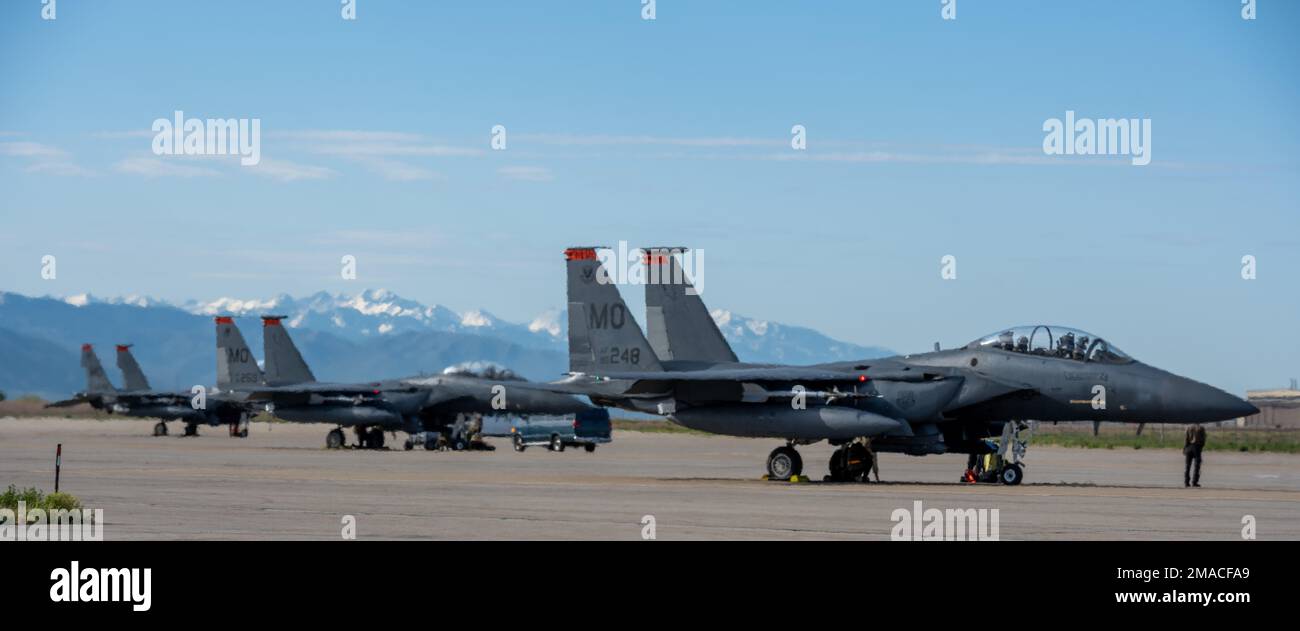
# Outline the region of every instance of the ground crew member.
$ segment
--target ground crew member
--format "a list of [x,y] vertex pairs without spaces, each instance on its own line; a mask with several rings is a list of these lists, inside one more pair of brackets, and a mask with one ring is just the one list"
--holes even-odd
[[[1200,487],[1199,480],[1202,461],[1202,452],[1206,443],[1206,431],[1201,424],[1190,425],[1186,431],[1184,452],[1185,458],[1185,466],[1184,477],[1185,487],[1195,486]],[[1195,464],[1193,471],[1193,460]]]
[[869,476],[874,475],[876,483],[880,481],[879,476],[879,458],[872,448],[871,442],[871,438],[868,437],[864,439],[864,445],[871,460],[872,463],[870,472],[864,472],[864,481],[869,481]]

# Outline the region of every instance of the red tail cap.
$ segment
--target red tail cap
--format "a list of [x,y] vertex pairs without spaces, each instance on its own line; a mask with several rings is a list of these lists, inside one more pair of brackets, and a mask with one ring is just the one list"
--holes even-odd
[[597,256],[594,248],[569,248],[565,250],[565,256],[566,260],[596,260]]

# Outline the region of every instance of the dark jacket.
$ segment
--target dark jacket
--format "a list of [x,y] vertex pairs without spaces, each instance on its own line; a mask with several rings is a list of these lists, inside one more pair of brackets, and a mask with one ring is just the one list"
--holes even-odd
[[1190,426],[1186,431],[1184,453],[1194,452],[1199,453],[1204,447],[1206,443],[1206,431],[1203,426],[1198,424]]

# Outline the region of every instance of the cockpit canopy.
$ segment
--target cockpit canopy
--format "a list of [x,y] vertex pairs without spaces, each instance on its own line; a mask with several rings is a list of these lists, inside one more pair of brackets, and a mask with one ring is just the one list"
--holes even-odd
[[1052,325],[1031,325],[1015,327],[996,332],[971,342],[965,348],[992,348],[1006,351],[1090,362],[1120,364],[1132,362],[1132,358],[1100,337],[1074,328]]

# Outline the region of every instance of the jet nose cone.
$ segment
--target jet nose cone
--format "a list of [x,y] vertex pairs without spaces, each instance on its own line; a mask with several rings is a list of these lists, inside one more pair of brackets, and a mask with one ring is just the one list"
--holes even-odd
[[1207,385],[1189,381],[1185,387],[1187,402],[1191,404],[1190,408],[1192,419],[1206,422],[1230,420],[1259,413],[1259,409],[1245,400],[1213,387]]

